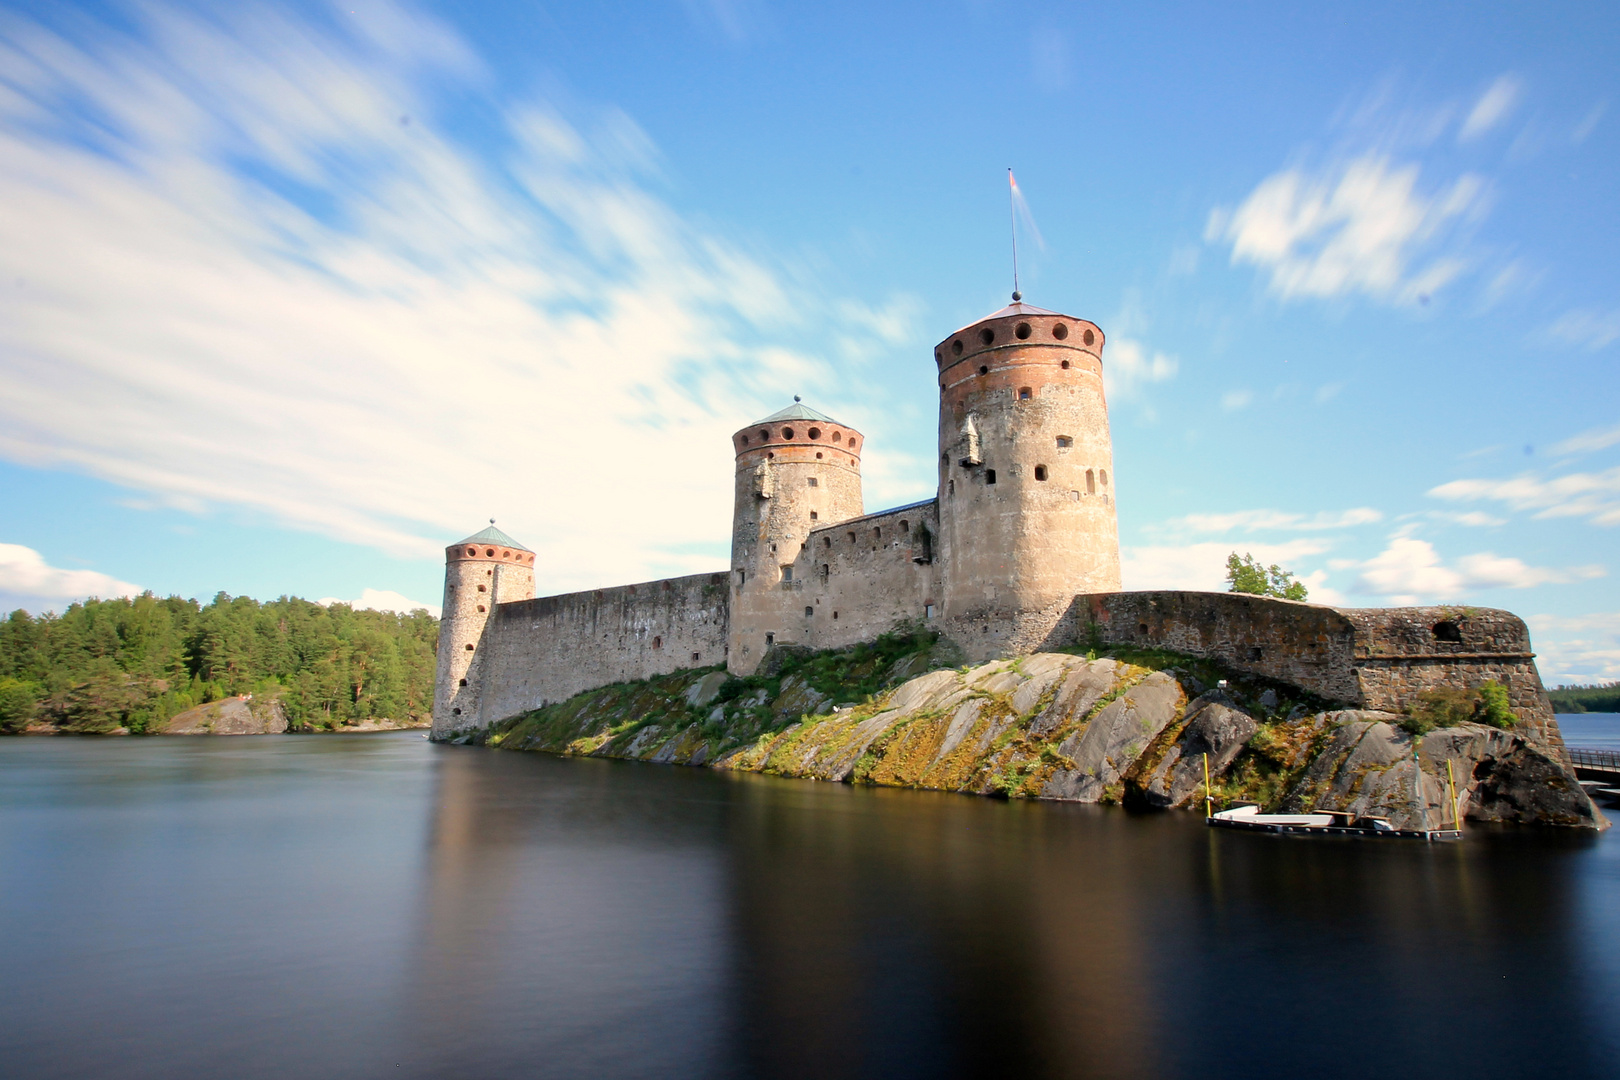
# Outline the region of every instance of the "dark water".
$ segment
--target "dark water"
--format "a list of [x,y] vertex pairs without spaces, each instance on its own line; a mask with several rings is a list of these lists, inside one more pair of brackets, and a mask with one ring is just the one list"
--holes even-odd
[[1620,842],[1554,834],[1477,832],[1453,846],[1299,841],[1208,831],[1194,818],[731,776],[700,770],[437,747],[410,733],[376,736],[0,741],[0,1076],[19,1077],[1015,1077],[1620,1076]]

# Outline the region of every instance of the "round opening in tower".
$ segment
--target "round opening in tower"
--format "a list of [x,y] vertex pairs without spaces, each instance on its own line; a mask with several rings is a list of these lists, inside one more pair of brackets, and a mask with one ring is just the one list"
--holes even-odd
[[491,549],[486,549],[486,557],[493,557],[495,553],[493,548],[489,548]]
[[808,431],[808,437],[812,440],[819,440],[822,433],[819,428],[812,427]]
[[469,557],[476,556],[477,552],[475,548],[470,547],[466,549],[466,553]]
[[982,343],[987,346],[993,343],[995,337],[995,333],[991,328],[986,328],[980,331],[980,338]]
[[1082,337],[1084,344],[1089,346],[1093,344],[1095,340],[1095,335],[1093,331],[1088,328],[1084,332]]
[[964,349],[963,342],[959,339],[952,342],[952,350],[954,355],[959,356],[963,353]]
[[988,374],[988,366],[981,365],[978,370],[979,375],[983,376]]
[[795,436],[794,429],[790,428],[784,428],[782,432],[783,438],[787,440],[792,440]]
[[1062,360],[1061,363],[1061,369],[1068,370],[1071,366],[1071,362],[1068,360]]
[[1031,326],[1027,322],[1018,324],[1015,329],[1015,336],[1020,340],[1024,340],[1029,338],[1031,334]]
[[1057,340],[1065,340],[1069,332],[1066,324],[1058,323],[1053,326],[1052,331],[1052,336]]

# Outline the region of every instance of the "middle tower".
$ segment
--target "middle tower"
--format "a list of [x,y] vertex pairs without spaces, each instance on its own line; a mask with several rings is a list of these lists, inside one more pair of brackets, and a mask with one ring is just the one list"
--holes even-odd
[[795,397],[794,404],[733,434],[736,460],[728,667],[734,674],[751,675],[766,651],[787,629],[799,626],[800,597],[793,580],[793,564],[813,528],[863,516],[860,456],[864,435],[808,407]]
[[1071,611],[1077,594],[1120,590],[1121,584],[1113,467],[1101,362],[1104,336],[1095,323],[1018,302],[948,336],[934,351],[939,377],[939,507],[945,631],[977,660],[1072,644],[1078,631]]

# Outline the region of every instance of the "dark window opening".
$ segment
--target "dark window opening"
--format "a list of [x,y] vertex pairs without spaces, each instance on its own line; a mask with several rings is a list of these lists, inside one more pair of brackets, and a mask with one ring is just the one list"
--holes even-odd
[[807,479],[807,483],[809,487],[819,487],[819,478],[812,476]]
[[830,564],[823,564],[821,568],[821,578],[823,583],[826,583],[830,577]]
[[481,604],[477,606],[477,611],[481,613],[486,611],[486,606]]
[[813,606],[806,606],[804,610],[804,616],[807,618],[813,617]]
[[982,376],[988,374],[988,366],[982,364],[979,368],[979,374]]
[[832,619],[837,620],[839,616],[838,612],[836,610],[832,612]]
[[464,687],[468,685],[468,680],[464,678],[459,680],[459,686]]
[[1096,490],[1095,474],[1093,470],[1088,469],[1086,472],[1086,492],[1088,495],[1095,494]]
[[691,655],[692,662],[696,663],[700,662],[701,656],[700,652],[693,652]]
[[987,346],[993,343],[995,339],[995,334],[993,330],[989,328],[985,328],[980,332],[979,336],[982,343]]
[[1031,400],[1033,396],[1033,392],[1031,387],[1021,387],[1018,392],[1018,400],[1023,401]]
[[655,649],[661,649],[662,645],[662,640],[661,636],[654,636],[652,640],[652,647]]
[[793,428],[784,428],[782,432],[784,439],[791,440],[795,437]]
[[480,584],[476,587],[478,592],[486,592],[487,588],[485,584]]
[[952,343],[952,350],[954,355],[960,356],[964,350],[963,343],[959,338]]
[[993,485],[997,483],[997,477],[995,469],[987,469],[985,473],[985,483],[988,485]]
[[[1064,340],[1068,335],[1068,328],[1066,324],[1058,323],[1053,326],[1052,331],[1052,336],[1058,340]],[[1064,365],[1067,366],[1067,361]]]
[[768,631],[765,636],[766,644],[768,647],[774,644],[774,633]]
[[1261,647],[1257,646],[1253,646],[1248,649],[1247,656],[1248,661],[1253,662],[1257,662],[1262,659],[1263,651]]
[[809,516],[810,520],[814,521],[818,519],[819,516],[817,511],[811,510]]
[[474,651],[474,644],[469,643],[464,646],[465,651]]
[[899,523],[902,534],[909,534],[909,522],[903,518]]
[[1044,465],[1037,465],[1035,468],[1035,480],[1043,482],[1048,479],[1047,467]]
[[1020,340],[1024,340],[1030,337],[1031,333],[1031,328],[1030,324],[1020,322],[1015,329],[1015,336]]
[[792,582],[793,578],[793,568],[790,564],[782,567],[782,580],[785,582]]
[[820,428],[813,427],[808,430],[808,437],[813,440],[819,440],[822,433]]
[[1056,437],[1056,446],[1061,449],[1071,448],[1073,444],[1072,437],[1060,435]]
[[1095,340],[1094,332],[1089,328],[1084,331],[1083,336],[1084,345],[1085,344],[1089,346],[1093,344]]
[[1460,628],[1455,621],[1446,620],[1435,624],[1432,628],[1433,638],[1438,641],[1460,643],[1462,639]]
[[453,715],[461,715],[462,711],[459,707],[453,709]]

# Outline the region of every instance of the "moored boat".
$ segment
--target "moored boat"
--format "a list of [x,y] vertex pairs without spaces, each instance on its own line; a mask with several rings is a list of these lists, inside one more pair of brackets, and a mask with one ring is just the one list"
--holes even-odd
[[1257,804],[1243,803],[1221,811],[1209,813],[1205,821],[1209,826],[1298,835],[1339,836],[1382,838],[1417,839],[1433,842],[1438,841],[1461,840],[1463,835],[1459,829],[1396,829],[1386,818],[1339,811],[1318,811],[1296,814],[1263,814]]

